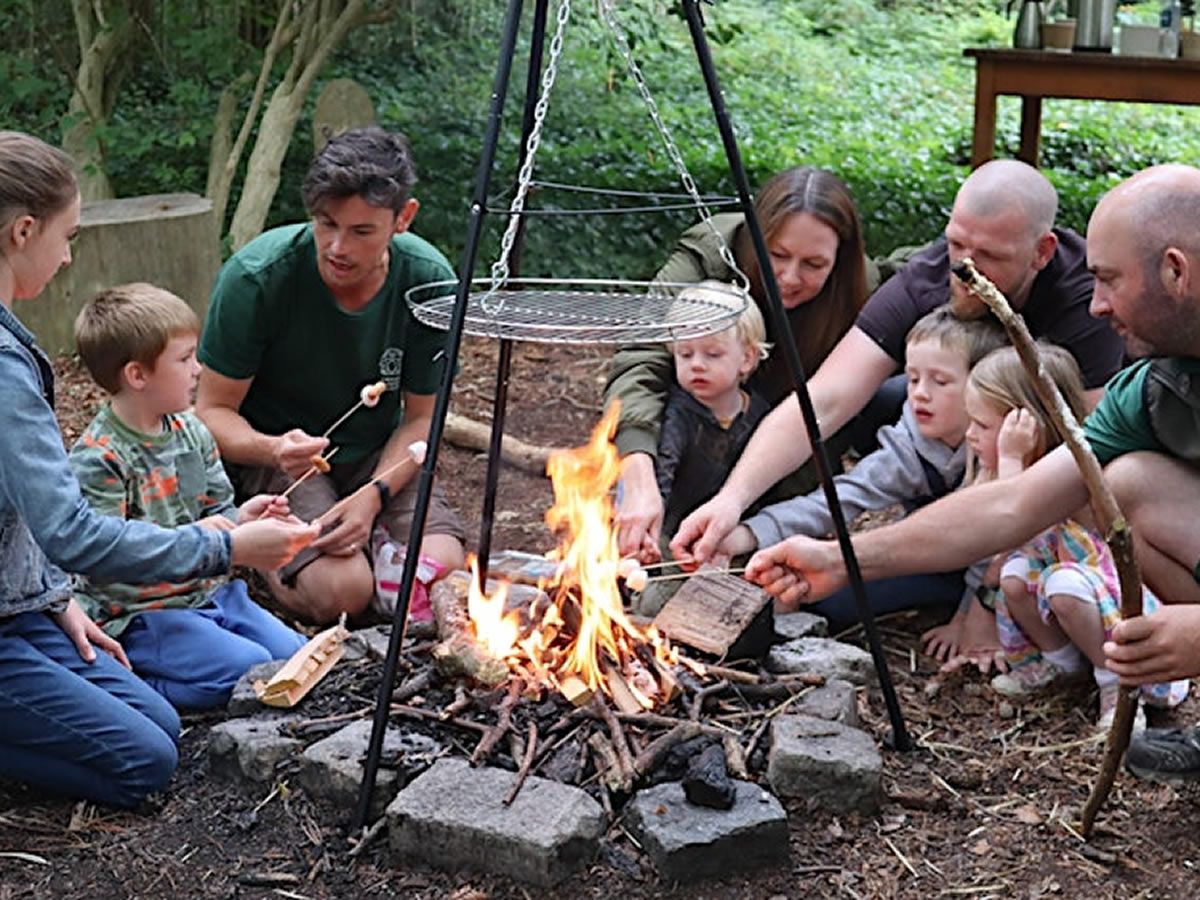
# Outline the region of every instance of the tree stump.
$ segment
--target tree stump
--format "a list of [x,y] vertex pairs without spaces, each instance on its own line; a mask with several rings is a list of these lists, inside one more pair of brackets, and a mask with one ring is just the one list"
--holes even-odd
[[194,194],[179,193],[141,196],[86,204],[82,210],[80,232],[72,247],[73,263],[58,274],[35,303],[18,305],[16,312],[25,324],[37,334],[41,346],[52,354],[74,351],[73,323],[82,305],[101,290],[133,281],[149,282],[178,294],[202,317],[207,307],[210,291],[220,264],[219,243],[210,200]]

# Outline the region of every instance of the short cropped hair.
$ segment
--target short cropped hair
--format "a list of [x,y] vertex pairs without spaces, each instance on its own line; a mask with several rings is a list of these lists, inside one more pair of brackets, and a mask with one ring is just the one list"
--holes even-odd
[[953,313],[950,304],[945,304],[926,314],[913,325],[906,337],[906,345],[928,341],[937,341],[942,347],[962,353],[967,361],[968,368],[972,367],[989,353],[1008,344],[1007,335],[1001,324],[990,314],[978,319],[969,320],[961,319]]
[[182,335],[200,334],[200,324],[197,314],[181,298],[166,290],[147,283],[129,283],[101,292],[85,305],[76,318],[74,329],[77,351],[94,380],[109,393],[116,393],[121,389],[120,372],[128,362],[137,362],[152,368],[171,338]]
[[372,206],[399,214],[406,204],[417,181],[417,175],[409,144],[404,135],[375,127],[346,131],[329,140],[316,156],[310,166],[302,187],[304,205],[310,214],[317,214],[329,200],[360,196]]

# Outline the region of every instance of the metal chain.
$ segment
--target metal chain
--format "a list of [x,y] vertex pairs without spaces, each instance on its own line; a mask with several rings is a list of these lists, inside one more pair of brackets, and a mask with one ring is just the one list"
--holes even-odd
[[625,60],[629,73],[633,79],[667,151],[668,156],[678,173],[684,187],[708,228],[717,238],[721,258],[736,275],[741,288],[748,292],[750,288],[749,279],[737,264],[731,249],[715,225],[693,179],[649,89],[642,72],[635,59],[623,28],[615,17],[612,0],[598,0],[601,17],[612,32],[616,44]]
[[502,238],[500,255],[491,268],[491,282],[490,289],[480,302],[484,311],[490,315],[497,315],[503,307],[503,297],[498,304],[491,301],[497,292],[507,281],[510,275],[509,258],[514,244],[526,198],[532,180],[534,164],[549,103],[550,93],[555,82],[562,51],[565,31],[571,13],[570,0],[561,0],[557,10],[555,33],[551,41],[547,66],[543,73],[541,91],[534,112],[533,126],[527,138],[525,158],[518,175],[517,189],[510,205],[508,225]]

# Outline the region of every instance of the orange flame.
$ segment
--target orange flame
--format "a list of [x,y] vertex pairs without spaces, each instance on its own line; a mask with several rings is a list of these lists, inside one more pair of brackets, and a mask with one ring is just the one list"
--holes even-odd
[[[544,682],[556,686],[567,676],[576,676],[592,690],[609,691],[605,669],[623,671],[631,693],[643,707],[650,708],[660,699],[658,682],[650,670],[654,660],[674,662],[674,653],[653,628],[643,630],[626,617],[617,583],[619,555],[613,520],[612,492],[620,473],[619,456],[611,441],[620,409],[613,403],[585,446],[552,452],[547,465],[556,501],[546,514],[546,523],[560,539],[559,548],[547,556],[559,561],[555,578],[540,586],[553,600],[545,610],[527,609],[528,633],[523,636],[521,611],[505,611],[507,588],[502,585],[490,598],[479,592],[477,575],[473,579],[467,607],[479,640],[494,656],[505,659]],[[637,652],[639,647],[650,649],[650,664]]]

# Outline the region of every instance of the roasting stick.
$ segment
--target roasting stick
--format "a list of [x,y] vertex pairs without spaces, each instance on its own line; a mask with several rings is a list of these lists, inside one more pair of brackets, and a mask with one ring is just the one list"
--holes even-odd
[[374,482],[385,478],[402,467],[409,464],[420,466],[425,461],[428,445],[424,440],[418,440],[409,445],[405,457],[379,473],[352,493],[343,498],[327,510],[320,518],[324,519],[330,516],[365,491],[372,488]]
[[308,470],[299,478],[290,485],[279,495],[279,499],[283,499],[289,496],[298,486],[315,473],[320,472],[324,473],[329,471],[329,461],[338,451],[339,447],[335,447],[323,456],[318,455],[312,458],[312,464]]
[[709,574],[727,574],[734,575],[744,573],[746,567],[737,567],[733,568],[702,568],[687,572],[658,575],[648,577],[646,582],[655,582],[686,579],[691,577]]
[[[1142,615],[1142,583],[1135,556],[1132,531],[1104,480],[1099,462],[1086,442],[1086,438],[1054,382],[1042,368],[1035,344],[1023,320],[991,282],[979,273],[969,258],[953,264],[953,273],[991,309],[1004,326],[1042,401],[1074,458],[1086,483],[1099,525],[1112,552],[1120,586],[1120,611],[1123,619]],[[1122,685],[1099,774],[1082,814],[1082,835],[1089,838],[1097,813],[1109,794],[1121,759],[1128,746],[1136,709],[1138,689]]]
[[323,432],[321,437],[326,438],[340,425],[360,408],[364,406],[371,408],[377,405],[382,395],[387,390],[386,382],[380,381],[363,387],[358,401]]

